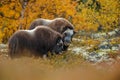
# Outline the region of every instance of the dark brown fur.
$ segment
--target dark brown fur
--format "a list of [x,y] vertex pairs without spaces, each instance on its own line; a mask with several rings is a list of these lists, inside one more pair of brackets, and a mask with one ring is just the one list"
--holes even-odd
[[23,51],[24,53],[24,50],[28,50],[32,52],[37,53],[36,55],[41,55],[39,56],[46,54],[47,54],[48,51],[52,52],[53,49],[56,44],[58,39],[62,39],[62,35],[55,31],[45,26],[39,26],[34,29],[32,30],[34,31],[30,30],[20,30],[14,33],[9,40],[9,53],[11,57],[13,57],[18,54],[20,53],[21,55]]
[[35,28],[36,26],[43,25],[47,26],[58,32],[62,34],[67,28],[74,29],[73,25],[67,20],[63,18],[56,18],[52,20],[49,20],[40,18],[35,20],[31,23],[29,30],[30,28],[30,30]]
[[[35,20],[31,23],[29,30],[30,28],[30,30],[35,28],[35,27],[39,25],[43,25],[47,26],[60,33],[64,36],[64,34],[63,34],[65,30],[69,29],[67,28],[72,29],[74,30],[74,29],[73,25],[67,20],[63,18],[56,18],[52,20],[49,20],[40,18]],[[70,46],[68,45],[64,45],[64,50],[62,51],[68,50],[66,49]],[[76,31],[74,31],[74,32],[75,32]]]

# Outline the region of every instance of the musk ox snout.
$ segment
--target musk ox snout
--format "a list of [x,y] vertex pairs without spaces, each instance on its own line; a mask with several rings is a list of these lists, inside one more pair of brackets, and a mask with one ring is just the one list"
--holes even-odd
[[71,43],[73,35],[74,35],[74,30],[73,29],[69,29],[69,28],[63,33],[64,36],[63,40],[65,45],[69,45]]
[[56,52],[54,53],[59,54],[61,53],[63,49],[63,44],[64,46],[63,42],[62,38],[58,40],[57,43],[54,47],[52,52]]

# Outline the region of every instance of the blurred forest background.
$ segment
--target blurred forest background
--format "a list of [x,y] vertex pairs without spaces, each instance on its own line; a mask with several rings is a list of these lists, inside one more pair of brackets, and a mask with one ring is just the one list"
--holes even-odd
[[[0,0],[0,80],[120,80],[120,0]],[[67,51],[60,55],[56,55],[50,56],[46,59],[41,58],[35,59],[33,55],[33,57],[24,57],[13,59],[10,58],[8,54],[8,45],[6,44],[11,35],[16,31],[20,29],[28,29],[32,21],[37,18],[40,18],[53,19],[58,17],[62,17],[65,18],[71,22],[74,26],[76,31],[78,31],[78,32],[74,37],[72,42],[70,45],[69,49]]]
[[42,18],[53,19],[57,17],[63,17],[67,19],[71,22],[72,22],[75,27],[75,28],[78,32],[79,30],[88,31],[97,31],[101,30],[106,32],[114,29],[120,26],[120,0],[0,0],[0,42],[5,43],[7,42],[9,38],[16,30],[21,29],[27,29],[32,21],[37,18]]

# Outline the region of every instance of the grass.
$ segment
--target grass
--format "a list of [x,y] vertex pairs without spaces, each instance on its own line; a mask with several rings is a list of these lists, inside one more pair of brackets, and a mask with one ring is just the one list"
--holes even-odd
[[56,72],[56,70],[62,70],[71,69],[77,66],[74,65],[80,65],[85,61],[79,56],[74,55],[67,53],[62,55],[58,55],[50,56],[46,59],[41,58],[27,57],[23,57],[14,59],[10,59],[10,57],[5,54],[2,54],[1,52],[0,59],[0,80],[44,80],[49,77],[51,78],[50,75],[53,76],[53,75],[50,74],[55,74],[52,72]]
[[[0,53],[0,80],[120,80],[120,68],[119,70],[120,64],[120,60],[116,57],[120,52],[119,52],[115,55],[116,54],[111,54],[110,53],[111,57],[116,58],[113,62],[103,62],[95,64],[91,63],[88,62],[83,59],[80,55],[76,55],[72,53],[71,54],[71,50],[67,50],[69,51],[65,52],[61,55],[52,55],[54,56],[49,55],[49,57],[45,59],[41,58],[27,57],[23,57],[12,59],[11,60],[9,56],[7,56],[7,53]],[[92,49],[93,51],[96,45],[99,45],[99,41],[95,40],[88,39],[90,40],[80,41],[73,41],[71,45],[70,44],[70,48],[75,47],[87,46],[91,45],[95,44],[94,45]]]
[[[103,63],[105,62],[95,65],[91,64],[93,63],[89,63],[86,61],[84,61],[80,55],[76,55],[69,53],[69,51],[62,55],[58,55],[50,56],[49,57],[45,59],[41,58],[27,57],[23,57],[14,59],[10,59],[10,57],[6,55],[8,54],[6,53],[0,53],[0,80],[119,80],[120,78],[118,74],[120,74],[118,70],[116,69],[119,69],[120,64],[117,63],[120,61],[117,61],[109,65],[108,63]],[[111,70],[113,71],[110,71]],[[116,79],[117,78],[119,79]]]

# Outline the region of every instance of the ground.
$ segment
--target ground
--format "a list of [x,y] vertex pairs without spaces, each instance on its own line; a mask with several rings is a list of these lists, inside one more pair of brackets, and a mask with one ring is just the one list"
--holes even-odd
[[63,52],[63,54],[62,55],[58,55],[50,56],[49,57],[45,59],[41,58],[27,57],[23,57],[14,59],[10,59],[10,58],[8,55],[7,44],[0,44],[0,80],[120,80],[120,70],[119,72],[120,62],[119,52],[120,46],[120,37],[117,33],[113,34],[109,34],[114,31],[111,31],[107,33],[99,32],[101,33],[89,33],[81,31],[82,32],[79,32],[74,36],[73,41],[70,46],[68,50],[69,51]]

